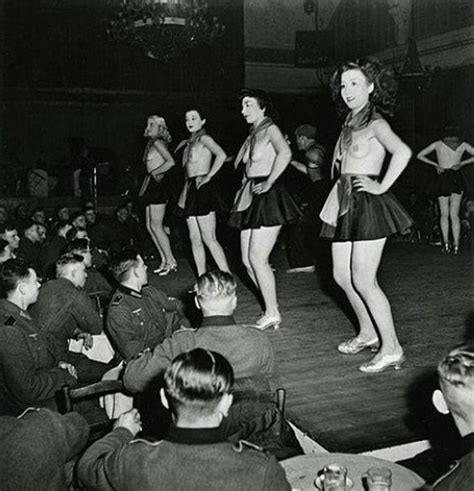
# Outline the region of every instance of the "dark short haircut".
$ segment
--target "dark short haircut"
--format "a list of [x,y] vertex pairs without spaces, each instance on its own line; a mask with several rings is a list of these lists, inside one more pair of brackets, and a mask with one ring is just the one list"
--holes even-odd
[[195,295],[200,299],[206,299],[232,295],[236,293],[237,284],[235,279],[232,274],[217,269],[206,272],[199,277],[194,287]]
[[194,106],[190,106],[192,107],[187,108],[185,112],[187,113],[191,111],[196,111],[199,115],[201,119],[207,119],[207,111],[201,107]]
[[56,272],[57,276],[63,273],[64,267],[68,265],[74,264],[83,263],[84,259],[83,256],[76,254],[62,254],[57,260],[55,264],[56,264]]
[[0,239],[0,254],[2,254],[5,250],[5,249],[9,244],[9,242],[3,239]]
[[78,218],[78,217],[83,216],[85,219],[85,215],[83,211],[79,210],[79,211],[74,212],[70,218],[70,220],[71,222]]
[[315,126],[308,124],[302,124],[295,129],[295,135],[298,136],[304,136],[310,139],[316,139],[317,135],[317,129]]
[[119,282],[123,281],[127,277],[130,270],[137,265],[139,252],[135,249],[131,248],[125,248],[115,254],[110,261],[109,268],[113,275],[115,279]]
[[256,89],[246,88],[241,91],[240,98],[240,102],[246,97],[255,98],[260,108],[266,110],[266,116],[270,116],[273,110],[273,106],[272,101],[268,93],[260,89]]
[[[73,226],[67,233],[66,235],[66,239],[69,241],[71,241],[75,240],[75,238],[78,232],[83,231],[88,231],[84,228],[80,227],[77,228]],[[63,226],[66,225],[65,223]]]
[[31,266],[29,266],[27,262],[20,259],[9,259],[9,260],[0,265],[0,294],[1,298],[7,298],[7,296],[17,288],[19,282],[28,278],[31,274]]
[[184,410],[196,415],[212,414],[217,406],[223,395],[230,393],[234,380],[233,370],[227,359],[217,352],[199,348],[183,353],[176,357],[164,372],[164,388],[172,413],[177,414]]
[[90,242],[88,238],[82,238],[78,239],[74,239],[66,245],[63,249],[61,253],[63,255],[71,254],[79,252],[87,252],[90,248]]
[[18,232],[18,229],[14,222],[10,221],[8,221],[3,224],[3,225],[0,226],[0,234],[3,234],[9,231],[17,230]]
[[37,227],[38,225],[38,223],[33,221],[34,220],[28,220],[23,226],[22,233],[23,233],[29,229],[33,227]]

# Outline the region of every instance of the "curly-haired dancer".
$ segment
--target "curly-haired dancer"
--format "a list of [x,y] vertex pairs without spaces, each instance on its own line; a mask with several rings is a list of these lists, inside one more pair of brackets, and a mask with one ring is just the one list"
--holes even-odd
[[[332,172],[340,174],[324,206],[320,216],[323,221],[321,236],[333,240],[332,247],[334,279],[346,294],[360,325],[360,331],[357,336],[340,344],[337,349],[344,354],[355,354],[366,348],[381,347],[372,360],[360,366],[361,371],[373,373],[382,371],[391,366],[399,369],[404,360],[404,354],[397,337],[389,302],[377,281],[377,273],[387,236],[408,229],[413,223],[410,217],[389,190],[405,168],[411,156],[411,150],[392,130],[380,113],[390,114],[395,104],[396,83],[391,73],[374,60],[359,60],[341,65],[332,77],[331,86],[333,97],[343,112],[348,113],[335,149]],[[387,170],[382,177],[381,173],[386,151],[392,155]]]

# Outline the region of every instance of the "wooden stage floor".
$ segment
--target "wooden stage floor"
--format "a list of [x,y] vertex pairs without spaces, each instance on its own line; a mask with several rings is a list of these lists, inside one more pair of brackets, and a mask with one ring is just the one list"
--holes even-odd
[[[399,336],[408,360],[401,370],[368,375],[358,371],[357,367],[371,356],[368,351],[354,356],[340,355],[336,349],[338,343],[354,334],[354,328],[342,308],[328,270],[311,274],[289,274],[284,271],[288,267],[284,251],[276,250],[272,256],[272,263],[275,267],[280,308],[283,318],[281,330],[268,332],[274,345],[282,383],[287,390],[287,417],[306,433],[329,450],[358,452],[426,438],[426,413],[429,409],[433,376],[438,361],[448,349],[468,337],[473,338],[474,322],[472,253],[466,250],[459,256],[443,256],[437,246],[392,241],[387,244],[378,280],[390,299]],[[182,257],[177,274],[162,279],[150,273],[150,282],[179,297],[193,283],[194,277],[188,262]],[[244,285],[239,283],[236,322],[253,323],[261,310],[255,298]]]

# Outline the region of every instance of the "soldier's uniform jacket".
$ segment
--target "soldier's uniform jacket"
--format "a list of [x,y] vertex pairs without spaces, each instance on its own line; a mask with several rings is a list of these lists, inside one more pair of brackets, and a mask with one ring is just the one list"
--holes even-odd
[[153,348],[171,334],[173,327],[172,323],[181,321],[180,303],[175,299],[171,299],[162,291],[150,286],[142,288],[141,293],[120,284],[114,295],[110,304],[107,316],[107,331],[119,355],[126,360],[138,354],[145,349]]
[[65,278],[59,278],[47,282],[41,287],[37,303],[30,308],[32,317],[36,320],[40,329],[45,330],[52,334],[56,340],[59,353],[65,353],[68,349],[68,341],[80,331],[99,335],[102,331],[103,322],[94,302],[85,291],[75,286],[72,282]]
[[233,368],[236,379],[259,376],[272,377],[274,370],[274,354],[272,345],[267,335],[258,329],[250,326],[236,325],[234,318],[230,316],[211,316],[204,318],[200,329],[183,329],[175,332],[171,338],[166,339],[151,351],[146,351],[136,358],[129,361],[124,374],[124,382],[127,388],[133,392],[143,391],[150,382],[167,367],[170,362],[179,354],[197,348],[201,348],[218,352],[228,360]]
[[465,443],[468,450],[468,453],[452,464],[448,472],[439,478],[434,484],[432,489],[435,491],[471,491],[474,487],[474,433],[471,433],[463,438],[463,443]]
[[57,366],[59,361],[51,345],[48,335],[39,331],[28,313],[24,311],[8,300],[2,299],[0,303],[0,414],[6,414],[17,415],[30,405],[37,405],[54,407],[54,393],[65,384],[73,386],[77,384],[77,380],[66,371]]
[[171,428],[169,435],[161,442],[151,443],[141,439],[133,440],[132,434],[126,428],[120,427],[105,437],[93,444],[86,452],[78,464],[78,473],[80,484],[89,489],[109,490],[113,489],[128,490],[191,490],[267,490],[275,491],[291,489],[283,470],[274,457],[262,451],[256,446],[243,441],[234,446],[226,441],[221,428],[203,429]]

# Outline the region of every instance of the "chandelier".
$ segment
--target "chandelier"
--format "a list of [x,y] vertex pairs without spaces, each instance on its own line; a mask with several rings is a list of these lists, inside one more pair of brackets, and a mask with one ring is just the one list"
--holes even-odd
[[139,48],[149,57],[160,61],[166,62],[192,47],[200,45],[210,45],[224,35],[225,27],[213,13],[206,0],[121,0],[116,13],[109,22],[107,32],[108,38],[114,41],[123,42]]

